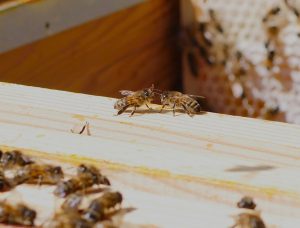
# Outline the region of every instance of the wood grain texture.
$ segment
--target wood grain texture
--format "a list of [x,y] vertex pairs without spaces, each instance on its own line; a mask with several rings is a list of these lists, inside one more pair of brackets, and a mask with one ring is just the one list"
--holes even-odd
[[178,83],[180,72],[180,64],[176,38],[179,20],[179,1],[152,0],[113,14],[107,17],[95,20],[45,39],[0,55],[0,77],[2,81],[18,83],[56,89],[60,89],[77,92],[115,96],[119,89],[135,89],[148,86],[154,83],[168,89],[174,88]]
[[[113,182],[115,187],[124,191],[126,205],[134,206],[138,209],[125,217],[125,222],[133,224],[153,225],[157,227],[227,227],[234,222],[230,216],[239,213],[234,204],[244,195],[250,195],[254,197],[268,227],[293,227],[300,222],[300,185],[299,178],[300,164],[300,126],[210,113],[192,117],[179,112],[174,118],[171,112],[160,113],[143,111],[143,107],[132,118],[126,113],[120,116],[115,116],[116,111],[112,108],[115,99],[24,86],[2,83],[0,87],[0,146],[5,147],[15,147],[24,149],[27,153],[45,159],[56,160],[64,163],[75,164],[85,162],[99,165]],[[70,129],[82,125],[86,120],[90,123],[91,136],[70,133]],[[153,106],[157,111],[161,107]]]

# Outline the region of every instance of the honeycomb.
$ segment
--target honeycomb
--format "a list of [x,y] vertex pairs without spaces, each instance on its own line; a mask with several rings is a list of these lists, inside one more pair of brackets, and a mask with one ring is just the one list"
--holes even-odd
[[300,0],[225,0],[191,0],[194,13],[194,22],[186,28],[183,36],[184,44],[183,53],[184,87],[186,93],[204,95],[207,99],[207,105],[211,111],[235,115],[259,118],[300,124],[300,4]]

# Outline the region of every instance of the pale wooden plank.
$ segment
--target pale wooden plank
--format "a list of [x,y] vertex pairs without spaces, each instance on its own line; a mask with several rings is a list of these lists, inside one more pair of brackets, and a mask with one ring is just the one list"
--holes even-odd
[[[255,196],[268,224],[278,227],[293,227],[300,217],[299,139],[300,131],[299,126],[210,113],[192,117],[180,113],[174,118],[171,113],[140,113],[130,118],[127,114],[116,116],[112,107],[115,99],[2,83],[0,87],[0,145],[25,148],[28,153],[38,154],[32,150],[45,152],[47,157],[52,157],[67,162],[86,161],[100,164],[115,179],[116,187],[123,189],[131,205],[136,205],[139,209],[125,218],[127,222],[139,224],[152,224],[165,227],[170,227],[175,224],[183,226],[187,221],[199,228],[199,218],[203,224],[210,224],[214,227],[223,227],[233,222],[229,215],[236,212],[235,203],[243,194],[250,194]],[[85,121],[89,121],[92,136],[72,134],[69,129]],[[56,155],[71,155],[66,157]]]

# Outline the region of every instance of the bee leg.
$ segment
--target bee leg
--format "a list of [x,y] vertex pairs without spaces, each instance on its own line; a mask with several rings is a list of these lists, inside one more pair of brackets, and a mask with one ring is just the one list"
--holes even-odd
[[192,117],[192,115],[188,110],[185,105],[182,105],[183,108],[190,117]]
[[80,134],[82,134],[84,131],[88,124],[88,122],[86,122],[82,129],[79,133]]
[[38,186],[41,186],[43,180],[43,176],[41,174],[38,179],[38,183],[37,181]]
[[126,106],[124,107],[120,110],[118,111],[117,115],[119,115],[123,113],[129,106]]
[[161,113],[165,106],[165,105],[166,104],[162,105],[161,110],[159,112]]
[[146,104],[147,108],[150,110],[152,110],[152,108],[147,105],[149,104]]
[[173,107],[173,116],[175,116],[175,108],[176,104],[174,104]]
[[136,110],[136,106],[134,106],[134,108],[130,115],[130,117],[134,115],[132,114],[134,114]]

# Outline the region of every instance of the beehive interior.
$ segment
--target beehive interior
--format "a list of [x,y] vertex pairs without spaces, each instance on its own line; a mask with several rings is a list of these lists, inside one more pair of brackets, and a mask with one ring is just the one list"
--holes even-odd
[[[245,1],[237,0],[191,0],[195,14],[194,23],[189,27],[197,43],[190,42],[185,45],[184,53],[185,79],[196,86],[198,93],[207,97],[207,101],[211,110],[216,112],[296,123],[300,123],[299,95],[300,89],[300,74],[299,70],[300,62],[300,14],[300,0],[268,0],[264,1],[256,0]],[[191,69],[189,56],[191,52],[195,55],[199,69],[196,74]],[[185,88],[187,92],[192,91],[187,83]],[[219,23],[222,29],[217,28]]]

